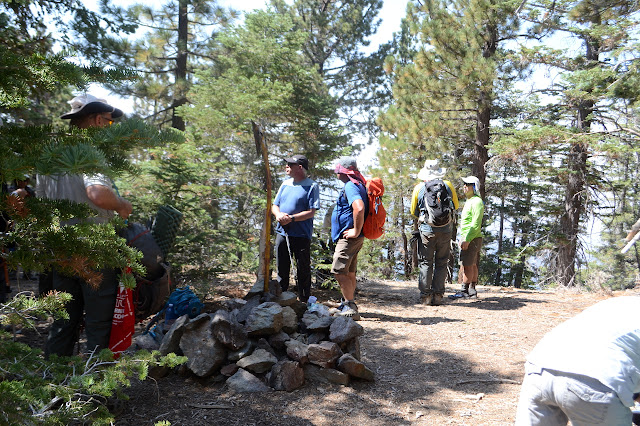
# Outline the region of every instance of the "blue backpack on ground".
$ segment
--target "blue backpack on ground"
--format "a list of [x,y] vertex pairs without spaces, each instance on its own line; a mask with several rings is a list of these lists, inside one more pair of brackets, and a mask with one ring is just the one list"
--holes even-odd
[[[148,332],[152,325],[156,323],[164,313],[166,321],[170,315],[172,320],[188,314],[189,318],[194,318],[200,314],[204,306],[196,294],[191,289],[188,285],[174,290],[170,295],[164,306],[150,322],[147,326],[145,333]],[[171,304],[171,312],[167,311]]]
[[159,313],[166,312],[169,305],[173,305],[173,314],[176,319],[186,314],[191,318],[194,318],[200,314],[204,306],[202,302],[199,299],[193,292],[188,285],[177,289],[172,292],[164,307]]

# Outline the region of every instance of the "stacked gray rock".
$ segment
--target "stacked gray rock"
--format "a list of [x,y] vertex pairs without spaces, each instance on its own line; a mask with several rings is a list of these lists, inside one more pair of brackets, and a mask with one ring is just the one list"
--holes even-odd
[[263,392],[277,390],[292,391],[303,386],[305,382],[333,383],[347,386],[352,380],[374,381],[374,372],[361,362],[359,337],[363,335],[363,327],[350,318],[330,316],[325,310],[309,312],[304,304],[297,301],[295,293],[286,292],[276,295],[250,292],[245,299],[235,299],[228,302],[226,308],[213,313],[206,313],[190,320],[186,315],[175,321],[156,348],[152,348],[148,335],[138,336],[137,341],[146,349],[159,349],[162,354],[174,352],[188,357],[187,368],[198,377],[209,377],[217,374],[221,379],[225,379],[229,389],[239,392]]

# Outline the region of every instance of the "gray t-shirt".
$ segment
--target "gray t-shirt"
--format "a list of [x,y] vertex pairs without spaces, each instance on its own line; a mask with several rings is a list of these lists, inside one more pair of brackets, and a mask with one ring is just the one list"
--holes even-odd
[[[46,198],[59,200],[63,199],[86,204],[96,211],[97,216],[87,219],[94,223],[104,223],[109,221],[115,214],[113,211],[100,208],[91,202],[86,192],[87,187],[95,185],[101,185],[112,189],[112,181],[107,177],[103,175],[59,175],[45,176],[37,175],[37,181],[36,192],[37,196]],[[78,222],[75,220],[66,223],[73,224]]]

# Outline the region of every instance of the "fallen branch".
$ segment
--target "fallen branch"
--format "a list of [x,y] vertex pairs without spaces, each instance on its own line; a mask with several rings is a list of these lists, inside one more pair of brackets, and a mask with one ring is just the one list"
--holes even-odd
[[474,380],[469,380],[458,382],[455,384],[458,385],[481,382],[479,383],[501,383],[514,384],[521,385],[521,382],[509,379],[472,379]]
[[212,409],[229,409],[234,408],[231,406],[219,405],[205,404],[201,404],[189,403],[188,406],[193,408]]

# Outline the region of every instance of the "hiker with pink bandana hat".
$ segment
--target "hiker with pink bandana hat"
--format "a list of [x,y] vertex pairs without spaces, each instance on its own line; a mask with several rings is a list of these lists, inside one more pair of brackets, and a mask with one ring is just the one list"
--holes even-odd
[[331,222],[332,226],[331,233],[332,239],[336,244],[331,271],[340,285],[343,297],[343,302],[339,309],[338,315],[349,317],[355,320],[360,320],[355,298],[357,262],[358,254],[362,247],[364,240],[362,231],[367,211],[367,192],[364,178],[358,169],[356,161],[353,157],[344,157],[337,160],[334,169],[338,179],[344,183],[344,188],[338,197],[332,216]]

